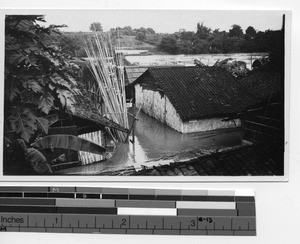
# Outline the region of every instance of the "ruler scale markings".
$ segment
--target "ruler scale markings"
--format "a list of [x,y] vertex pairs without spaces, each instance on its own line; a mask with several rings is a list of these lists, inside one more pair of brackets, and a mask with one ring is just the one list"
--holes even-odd
[[25,231],[60,232],[128,234],[191,235],[256,235],[255,201],[253,192],[214,190],[194,190],[150,189],[106,188],[72,187],[22,187],[22,189],[14,187],[11,192],[9,187],[0,188],[0,212],[1,226],[0,231]]

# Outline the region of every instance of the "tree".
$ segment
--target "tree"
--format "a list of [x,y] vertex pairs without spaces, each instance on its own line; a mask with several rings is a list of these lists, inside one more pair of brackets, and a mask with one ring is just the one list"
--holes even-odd
[[97,22],[94,22],[90,25],[89,30],[92,31],[96,31],[103,32],[103,29],[101,23]]
[[146,33],[144,32],[138,32],[136,36],[136,39],[143,42],[146,38]]
[[78,52],[84,44],[80,38],[78,38],[70,36],[62,35],[59,41],[59,45],[61,49],[62,52],[68,54],[72,56],[79,56],[78,53]]
[[233,26],[232,24],[232,29],[229,30],[229,36],[232,37],[241,37],[243,36],[243,32],[242,28],[238,25],[234,24]]
[[202,24],[198,23],[197,24],[197,30],[196,35],[197,33],[198,38],[202,39],[206,39],[208,38],[211,31],[211,29],[203,25],[203,22],[200,23]]
[[246,34],[253,38],[256,34],[256,30],[251,26],[249,26],[246,30]]
[[148,34],[155,34],[155,31],[151,28],[149,27],[146,29]]
[[175,36],[173,35],[168,35],[164,37],[163,37],[160,43],[159,48],[160,49],[167,52],[172,54],[176,54],[177,52],[177,48],[176,44],[177,40]]
[[62,54],[57,47],[47,40],[51,40],[50,34],[54,33],[59,34],[58,28],[63,26],[56,26],[42,27],[36,22],[45,22],[43,16],[35,15],[10,15],[5,17],[5,91],[4,98],[5,102],[4,111],[4,136],[13,134],[15,138],[21,138],[28,143],[33,141],[38,133],[47,134],[50,122],[47,116],[52,109],[63,110],[67,109],[74,112],[74,97],[73,93],[76,89],[76,81],[71,71],[73,68],[77,69],[76,64]]

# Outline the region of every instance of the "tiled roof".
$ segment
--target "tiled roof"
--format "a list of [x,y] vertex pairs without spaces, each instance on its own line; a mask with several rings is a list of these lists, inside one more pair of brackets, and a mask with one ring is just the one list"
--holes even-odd
[[280,95],[283,90],[283,81],[280,72],[276,71],[273,72],[269,71],[259,70],[257,71],[255,70],[247,76],[239,80],[238,82],[242,84],[247,90],[249,92],[257,99],[257,102],[262,102],[269,99],[271,97],[275,97],[279,95]]
[[195,119],[206,118],[234,114],[244,110],[256,102],[256,100],[241,84],[237,82],[237,79],[227,72],[226,69],[219,67],[158,67],[154,68],[150,68],[133,83],[141,83],[143,84],[145,76],[152,76],[154,85],[160,88],[165,93],[183,121]]
[[142,75],[148,68],[149,67],[137,66],[129,66],[125,67],[125,85],[133,83],[136,79]]
[[278,150],[278,148],[267,145],[250,145],[229,151],[214,154],[185,162],[177,162],[148,169],[143,169],[137,172],[130,174],[144,176],[188,176],[254,176],[283,175],[283,150]]

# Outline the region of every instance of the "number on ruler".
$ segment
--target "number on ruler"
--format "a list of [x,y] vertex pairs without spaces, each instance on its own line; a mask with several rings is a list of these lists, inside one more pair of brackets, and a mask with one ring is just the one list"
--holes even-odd
[[196,224],[195,220],[191,220],[191,225],[193,228]]
[[124,218],[123,217],[121,226],[126,225],[126,219]]
[[214,220],[210,217],[202,218],[204,217],[200,217],[199,216],[198,221],[202,222],[205,221],[209,223],[212,223],[213,221]]

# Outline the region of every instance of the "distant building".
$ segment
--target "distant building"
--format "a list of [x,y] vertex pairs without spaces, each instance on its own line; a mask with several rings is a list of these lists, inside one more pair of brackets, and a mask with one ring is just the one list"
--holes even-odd
[[141,109],[147,114],[157,119],[163,123],[182,133],[187,133],[229,128],[237,127],[241,127],[241,119],[236,117],[230,120],[226,120],[226,118],[241,112],[257,102],[248,91],[236,81],[238,80],[230,74],[225,69],[218,67],[205,67],[160,67],[150,68],[132,83],[135,88],[135,97],[136,107]]
[[128,101],[132,100],[134,96],[134,91],[133,86],[130,85],[145,72],[148,68],[149,67],[143,66],[128,66],[124,68],[125,83],[126,99]]

